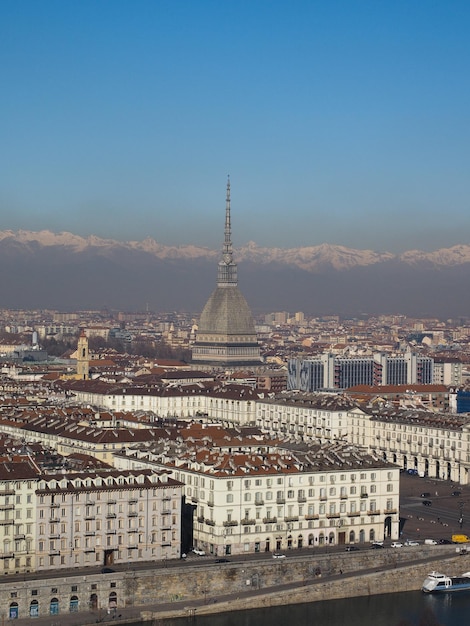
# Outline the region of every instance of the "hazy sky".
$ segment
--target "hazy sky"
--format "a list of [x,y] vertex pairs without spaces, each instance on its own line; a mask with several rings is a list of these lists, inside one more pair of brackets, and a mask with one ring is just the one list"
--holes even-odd
[[470,241],[470,2],[466,0],[281,0],[92,0],[0,0],[0,229],[62,230],[122,239],[140,239],[149,236],[164,244],[222,245],[226,176],[231,175],[233,240],[236,246],[252,240],[261,245],[287,247],[332,243],[395,252],[412,248],[433,249]]

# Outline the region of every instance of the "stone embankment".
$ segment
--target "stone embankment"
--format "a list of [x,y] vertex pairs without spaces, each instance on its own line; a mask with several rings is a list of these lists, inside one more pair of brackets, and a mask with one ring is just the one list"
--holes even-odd
[[[254,608],[414,590],[418,590],[427,574],[434,569],[450,575],[457,575],[470,570],[470,556],[456,556],[455,546],[420,546],[420,547],[327,553],[321,552],[298,556],[291,554],[285,559],[248,560],[223,563],[189,561],[172,567],[55,578],[17,582],[2,580],[0,586],[0,599],[6,618],[13,598],[18,604],[19,612],[17,626],[30,622],[30,604],[32,596],[39,601],[39,617],[34,619],[35,626],[49,625],[55,619],[49,612],[52,590],[60,602],[60,612],[55,621],[59,624],[72,626],[118,619],[121,623],[142,620],[152,621],[160,619]],[[69,613],[69,601],[72,595],[79,598],[78,613]]]

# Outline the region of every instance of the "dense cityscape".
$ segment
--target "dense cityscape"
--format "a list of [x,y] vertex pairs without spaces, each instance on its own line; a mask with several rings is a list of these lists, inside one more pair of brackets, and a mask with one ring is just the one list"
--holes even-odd
[[[416,517],[428,532],[422,548],[427,556],[462,535],[465,500],[460,496],[469,483],[470,451],[469,320],[412,319],[396,315],[356,319],[310,318],[304,312],[272,312],[255,321],[240,290],[231,239],[230,181],[227,185],[224,239],[215,287],[200,316],[187,314],[129,313],[122,311],[1,310],[0,495],[1,570],[6,577],[34,576],[24,594],[17,591],[15,582],[0,589],[10,619],[106,610],[113,619],[124,608],[145,603],[143,581],[126,579],[128,568],[153,567],[157,577],[163,567],[200,558],[218,566],[249,557],[283,559],[294,554],[354,553],[365,548],[402,547],[410,559],[422,536],[405,518],[410,475],[458,488],[460,520],[434,529],[435,513]],[[99,582],[61,585],[39,593],[34,575],[56,579],[62,570],[75,581],[73,571],[97,574]],[[234,590],[229,584],[183,593],[185,586],[180,577],[176,586],[186,601]],[[353,561],[341,562],[340,572],[361,567]],[[99,573],[112,576],[111,588],[99,577]],[[260,589],[259,570],[249,583]],[[160,603],[168,601],[170,590],[161,590]],[[421,503],[433,505],[428,491]],[[313,570],[313,580],[321,571],[320,565]]]
[[67,2],[0,2],[2,96],[0,107],[0,626],[92,626],[96,624],[229,626],[462,626],[470,620],[470,233],[469,2],[284,1],[134,0]]

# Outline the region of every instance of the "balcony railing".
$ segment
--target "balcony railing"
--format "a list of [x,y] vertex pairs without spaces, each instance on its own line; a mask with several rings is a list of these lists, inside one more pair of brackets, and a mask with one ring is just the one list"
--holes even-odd
[[308,514],[304,516],[305,521],[306,520],[315,520],[319,519],[319,515],[317,514]]
[[210,519],[206,519],[205,522],[205,524],[211,526],[215,526],[215,521],[214,521]]
[[297,516],[286,516],[285,518],[284,516],[284,521],[287,522],[295,522],[299,521],[299,517]]
[[225,527],[229,527],[236,526],[238,525],[238,521],[234,520],[227,520],[223,522],[223,526]]
[[380,510],[374,509],[375,510],[370,510],[368,511],[368,515],[371,516],[380,515]]
[[262,520],[264,524],[278,523],[277,522],[277,517],[266,517]]

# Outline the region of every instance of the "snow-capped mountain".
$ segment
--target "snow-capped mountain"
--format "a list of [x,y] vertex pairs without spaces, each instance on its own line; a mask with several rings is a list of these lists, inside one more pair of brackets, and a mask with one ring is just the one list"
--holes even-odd
[[[83,237],[66,232],[56,233],[46,230],[37,232],[21,231],[0,231],[0,307],[21,308],[52,308],[63,310],[105,307],[126,310],[142,310],[148,306],[159,311],[183,310],[200,311],[216,283],[217,265],[221,251],[192,245],[166,246],[150,238],[139,241],[118,241],[95,236]],[[331,244],[288,249],[261,247],[252,241],[235,250],[235,259],[239,264],[240,287],[254,312],[283,310],[304,312],[312,315],[335,314],[344,315],[402,313],[410,315],[444,317],[467,316],[470,309],[470,293],[467,288],[470,271],[470,245],[464,244],[431,252],[412,250],[400,255],[369,250],[358,250]]]
[[[248,261],[259,264],[278,264],[297,267],[310,272],[317,272],[330,268],[338,271],[396,261],[410,265],[425,265],[437,267],[455,266],[470,263],[470,245],[463,244],[430,252],[415,250],[408,251],[400,255],[369,250],[360,250],[324,243],[320,245],[296,248],[260,247],[253,241],[235,250],[236,261]],[[220,251],[192,245],[168,246],[157,242],[149,237],[139,241],[121,241],[101,238],[93,235],[82,237],[69,232],[56,233],[46,230],[36,232],[23,230],[15,231],[0,231],[0,245],[8,243],[22,244],[26,246],[57,247],[75,252],[121,250],[135,251],[148,254],[160,259],[214,259],[220,255]]]

